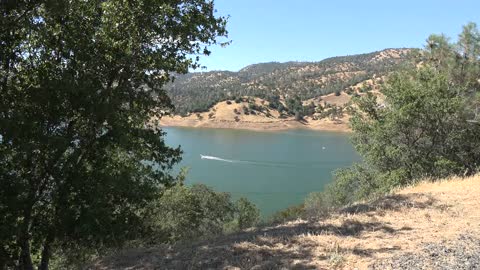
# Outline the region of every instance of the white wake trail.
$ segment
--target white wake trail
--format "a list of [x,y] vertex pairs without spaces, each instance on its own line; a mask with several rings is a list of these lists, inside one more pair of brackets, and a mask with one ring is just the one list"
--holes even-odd
[[213,156],[204,155],[200,155],[201,157],[201,159],[215,160],[220,161],[232,163],[236,162],[233,160],[225,159]]
[[237,164],[246,164],[256,166],[268,167],[272,167],[299,168],[307,168],[314,167],[315,164],[301,164],[285,162],[270,162],[266,161],[246,160],[238,160],[226,159],[214,156],[204,155],[200,154],[200,158],[203,159],[217,161],[232,163]]

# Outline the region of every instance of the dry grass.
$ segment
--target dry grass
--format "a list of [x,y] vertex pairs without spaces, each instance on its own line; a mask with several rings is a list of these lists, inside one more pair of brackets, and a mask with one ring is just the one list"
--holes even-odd
[[272,227],[260,228],[227,236],[211,241],[185,244],[172,247],[161,247],[143,250],[129,250],[98,261],[93,268],[98,269],[274,269],[284,268],[289,269],[367,269],[369,265],[375,261],[409,252],[414,253],[427,243],[439,243],[455,239],[462,234],[480,235],[480,175],[464,179],[454,178],[434,183],[426,182],[398,191],[372,202],[358,204],[343,210],[323,220],[311,221],[299,220]]

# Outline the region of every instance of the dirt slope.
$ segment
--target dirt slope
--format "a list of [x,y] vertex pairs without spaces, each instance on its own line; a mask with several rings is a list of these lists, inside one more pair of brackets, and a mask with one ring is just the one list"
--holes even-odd
[[155,248],[139,250],[128,250],[99,261],[91,269],[337,269],[480,269],[480,175],[465,179],[455,178],[435,183],[424,182],[413,187],[404,189],[378,200],[350,207],[324,220],[312,221],[300,220],[272,227],[261,228],[227,236],[210,241],[186,244],[170,247],[163,246]]

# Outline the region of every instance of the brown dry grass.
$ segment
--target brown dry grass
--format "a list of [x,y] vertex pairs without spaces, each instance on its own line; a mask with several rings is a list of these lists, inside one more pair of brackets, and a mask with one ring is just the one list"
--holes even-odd
[[171,247],[162,246],[155,248],[139,250],[129,250],[98,261],[93,268],[100,269],[278,269],[365,269],[374,261],[387,258],[407,252],[416,252],[426,243],[439,243],[443,241],[450,241],[465,233],[480,235],[480,175],[464,179],[455,178],[433,183],[427,181],[396,192],[372,202],[356,204],[322,220],[312,221],[299,220],[272,227],[259,228],[227,236],[214,240],[195,243],[187,243]]

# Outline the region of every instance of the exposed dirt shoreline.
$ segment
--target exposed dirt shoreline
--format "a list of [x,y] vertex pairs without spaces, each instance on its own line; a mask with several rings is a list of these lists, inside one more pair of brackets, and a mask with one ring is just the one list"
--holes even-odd
[[193,119],[192,117],[166,116],[159,121],[160,126],[169,127],[179,127],[202,128],[237,129],[259,131],[281,131],[295,129],[303,129],[319,131],[352,132],[348,125],[348,119],[344,118],[340,120],[333,121],[325,119],[319,120],[306,119],[306,121],[302,122],[291,119],[255,119],[255,121],[235,121],[219,119],[211,119],[203,120]]

